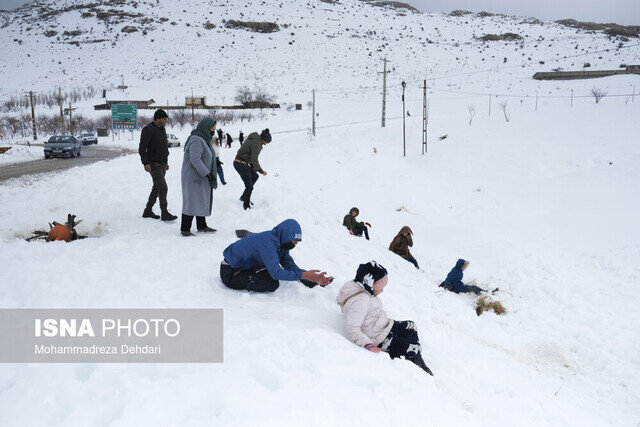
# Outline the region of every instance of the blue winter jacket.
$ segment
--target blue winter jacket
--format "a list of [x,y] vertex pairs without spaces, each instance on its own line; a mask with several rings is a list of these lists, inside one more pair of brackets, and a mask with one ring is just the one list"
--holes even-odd
[[224,258],[233,269],[246,270],[258,268],[266,268],[273,279],[288,281],[299,281],[304,270],[300,269],[295,263],[289,254],[288,250],[282,248],[282,245],[293,240],[302,241],[301,227],[295,219],[287,219],[269,231],[253,234],[245,237],[228,246],[223,253]]
[[455,292],[461,292],[465,285],[464,285],[462,281],[463,275],[462,267],[466,261],[463,259],[459,259],[456,264],[456,265],[450,272],[445,280],[441,286],[446,288],[450,288]]

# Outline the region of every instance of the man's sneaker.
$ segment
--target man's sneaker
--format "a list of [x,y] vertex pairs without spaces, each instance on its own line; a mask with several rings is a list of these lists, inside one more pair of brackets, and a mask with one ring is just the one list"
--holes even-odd
[[244,210],[246,210],[251,208],[250,203],[249,201],[249,203],[245,201],[244,203],[243,201],[243,206]]
[[172,221],[178,218],[177,217],[177,216],[171,214],[168,210],[164,210],[161,214],[161,220],[164,221]]
[[189,231],[181,231],[181,235],[184,237],[196,236],[194,234]]
[[198,229],[198,232],[205,233],[214,233],[218,230],[208,227],[207,225],[207,227],[200,229]]
[[142,215],[143,218],[147,218],[160,219],[160,216],[156,214],[149,208],[150,209],[145,209]]

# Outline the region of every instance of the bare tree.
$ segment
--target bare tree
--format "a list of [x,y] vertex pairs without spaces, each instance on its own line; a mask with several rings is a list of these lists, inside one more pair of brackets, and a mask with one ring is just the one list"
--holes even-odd
[[508,112],[508,106],[507,101],[505,101],[500,104],[500,105],[505,117],[506,122],[509,122],[510,120]]
[[593,87],[591,91],[591,93],[595,100],[596,104],[600,102],[599,101],[607,95],[607,92],[599,88]]
[[469,106],[468,104],[468,109],[470,118],[469,121],[469,125],[471,125],[476,112],[475,105],[471,104]]
[[190,113],[183,109],[178,109],[180,110],[173,110],[172,115],[171,113],[172,118],[172,122],[173,121],[178,124],[181,130],[183,130],[182,129],[186,123],[190,121],[191,115]]
[[246,86],[241,86],[243,87],[238,87],[236,90],[236,94],[234,100],[239,103],[242,104],[253,101],[253,94],[250,88]]

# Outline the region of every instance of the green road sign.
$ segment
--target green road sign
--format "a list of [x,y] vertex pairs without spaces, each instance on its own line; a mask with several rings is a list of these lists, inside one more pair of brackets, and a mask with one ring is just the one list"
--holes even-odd
[[129,104],[112,104],[111,107],[112,113],[112,117],[113,129],[128,129],[133,130],[137,129],[137,105]]

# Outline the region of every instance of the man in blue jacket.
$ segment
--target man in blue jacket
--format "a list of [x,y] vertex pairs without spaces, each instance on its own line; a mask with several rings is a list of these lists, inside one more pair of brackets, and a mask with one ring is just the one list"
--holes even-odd
[[295,219],[287,219],[271,230],[247,236],[227,247],[223,252],[224,260],[221,264],[220,273],[222,281],[227,287],[238,290],[247,290],[257,292],[274,292],[279,286],[279,281],[301,281],[306,285],[312,288],[316,284],[327,286],[334,278],[327,277],[325,272],[314,270],[307,271],[299,268],[292,259],[289,253],[302,239],[301,227]]
[[472,292],[477,295],[486,291],[476,286],[465,285],[462,281],[463,276],[463,272],[469,264],[469,261],[465,261],[464,259],[459,259],[454,267],[447,276],[446,280],[440,284],[440,286],[454,293],[465,293]]

